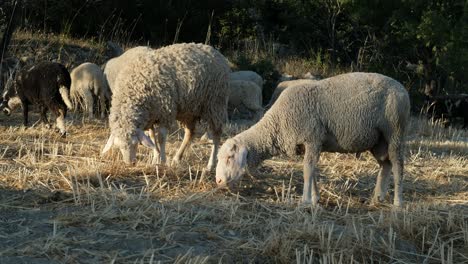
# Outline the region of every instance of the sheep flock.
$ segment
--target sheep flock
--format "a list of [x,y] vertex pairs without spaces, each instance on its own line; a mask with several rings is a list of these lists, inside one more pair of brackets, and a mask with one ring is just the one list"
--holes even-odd
[[[262,161],[281,154],[291,156],[302,155],[304,184],[302,203],[318,206],[320,196],[315,171],[321,152],[360,153],[369,150],[375,158],[380,167],[372,201],[376,203],[384,202],[389,185],[390,173],[394,180],[394,206],[403,207],[404,143],[409,120],[410,103],[408,93],[397,80],[375,73],[348,73],[320,80],[309,74],[298,80],[287,80],[280,82],[271,100],[264,106],[262,99],[264,80],[259,74],[252,71],[232,71],[226,58],[217,50],[209,45],[190,43],[181,43],[155,49],[150,47],[141,46],[129,49],[118,57],[111,59],[101,67],[91,62],[84,63],[69,71],[59,63],[43,62],[22,70],[13,77],[12,84],[5,88],[0,109],[7,114],[20,106],[23,110],[26,127],[28,107],[32,104],[40,106],[42,122],[47,123],[46,110],[51,109],[57,117],[57,126],[62,136],[74,137],[66,133],[64,120],[67,109],[82,110],[90,119],[94,119],[95,108],[99,109],[100,119],[95,122],[105,122],[108,113],[109,136],[102,149],[103,158],[108,158],[107,152],[115,145],[119,150],[125,164],[134,164],[138,162],[137,148],[140,144],[152,150],[152,166],[177,167],[193,137],[198,123],[205,124],[212,140],[212,149],[202,177],[215,171],[216,184],[220,187],[235,188],[241,176],[258,166]],[[254,125],[230,139],[221,146],[222,129],[237,112],[245,112]],[[166,139],[170,131],[177,126],[184,130],[184,135],[180,146],[169,163],[166,158]]]
[[[468,131],[452,125],[448,128],[418,115],[423,103],[407,93],[416,84],[400,77],[367,72],[349,72],[340,67],[329,72],[302,61],[289,64],[289,58],[271,57],[275,73],[254,64],[248,69],[241,59],[235,64],[237,55],[205,44],[180,43],[161,47],[133,45],[110,56],[62,57],[48,61],[23,60],[23,53],[17,52],[18,66],[6,76],[0,102],[0,157],[1,263],[332,263],[464,263],[467,237],[467,176]],[[441,104],[454,113],[465,104],[452,97],[449,104],[441,99]],[[450,114],[449,118],[454,125],[463,118]],[[205,132],[211,138],[207,142],[201,137]],[[89,47],[101,53],[98,45]]]

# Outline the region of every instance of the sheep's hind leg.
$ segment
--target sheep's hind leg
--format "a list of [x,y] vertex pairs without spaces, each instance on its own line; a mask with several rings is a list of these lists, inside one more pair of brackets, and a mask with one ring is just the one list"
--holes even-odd
[[388,144],[384,140],[380,140],[378,144],[371,149],[371,152],[379,164],[380,168],[379,174],[378,174],[372,200],[372,203],[376,204],[380,202],[383,202],[386,196],[388,188],[391,169],[392,164],[389,159],[388,150]]
[[312,206],[317,206],[320,198],[320,193],[318,188],[317,183],[316,175],[314,175],[314,170],[319,158],[320,152],[318,148],[312,145],[305,145],[304,166],[303,170],[304,176],[304,183],[302,203],[307,204],[312,204]]
[[403,167],[404,167],[402,147],[399,140],[395,140],[393,143],[389,145],[389,158],[392,165],[392,170],[394,178],[394,200],[393,205],[397,207],[403,207],[403,186],[402,188],[403,182]]
[[404,127],[395,128],[388,138],[386,146],[388,146],[388,158],[391,164],[391,168],[394,180],[394,196],[393,205],[396,207],[403,207],[403,174],[404,160],[403,145],[404,131]]
[[177,152],[172,161],[171,165],[177,165],[180,161],[180,160],[183,155],[186,148],[189,144],[191,140],[193,133],[194,127],[193,123],[189,123],[185,125],[184,132],[184,136],[183,141]]
[[380,166],[380,170],[378,175],[377,178],[376,184],[372,201],[373,204],[377,204],[384,201],[385,198],[387,193],[389,182],[390,177],[391,167],[392,166],[389,160],[382,161],[378,160],[378,162]]
[[43,123],[47,128],[51,128],[51,126],[48,120],[47,115],[48,108],[44,106],[41,106],[40,120],[39,121]]
[[95,118],[94,117],[94,112],[93,114],[94,107],[93,100],[93,96],[90,90],[89,91],[88,89],[83,92],[83,97],[85,109],[88,113],[88,117],[91,119]]
[[58,114],[56,111],[56,125],[59,130],[62,137],[66,137],[65,122],[65,118],[66,112],[62,109],[58,109]]
[[100,103],[100,109],[101,115],[101,119],[104,119],[106,115],[106,98],[104,93],[102,92],[101,92],[98,99]]

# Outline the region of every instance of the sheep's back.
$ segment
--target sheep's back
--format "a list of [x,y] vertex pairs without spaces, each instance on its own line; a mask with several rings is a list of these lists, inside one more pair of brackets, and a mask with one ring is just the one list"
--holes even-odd
[[[313,83],[294,85],[283,92],[267,114],[275,116],[282,130],[289,131],[291,140],[302,143],[311,139],[320,140],[324,151],[356,152],[366,150],[375,145],[381,135],[386,133],[402,122],[407,122],[406,117],[409,112],[409,100],[406,91],[403,86],[393,79],[379,74],[367,73],[351,73],[337,76]],[[402,109],[400,114],[398,109]]]
[[71,81],[70,75],[65,67],[59,63],[49,62],[41,62],[28,69],[24,70],[20,72],[18,77],[22,80],[17,92],[20,96],[25,98],[32,103],[50,104],[56,101],[62,101],[59,92],[59,86],[63,86],[70,87]]
[[120,118],[118,113],[137,115],[139,119],[144,119],[150,122],[167,124],[175,120],[175,116],[188,116],[199,118],[205,113],[214,110],[209,108],[214,106],[226,108],[227,88],[227,76],[230,71],[226,59],[217,51],[213,48],[205,45],[193,44],[176,44],[153,51],[139,56],[123,67],[116,80],[115,93],[112,97],[111,120]]
[[225,104],[228,91],[227,81],[230,70],[226,59],[216,50],[209,46],[197,44],[177,44],[162,48],[154,52],[154,61],[157,65],[157,69],[153,75],[158,87],[156,94],[161,90],[173,90],[172,97],[173,95],[179,113],[195,113],[199,115],[203,114],[206,110],[205,108],[220,101]]

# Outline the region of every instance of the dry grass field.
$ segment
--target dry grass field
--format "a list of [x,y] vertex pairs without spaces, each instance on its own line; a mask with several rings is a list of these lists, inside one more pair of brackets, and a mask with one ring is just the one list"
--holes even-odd
[[[68,120],[69,137],[60,138],[58,133],[41,125],[25,128],[21,124],[23,115],[16,113],[10,117],[0,115],[0,263],[468,263],[468,131],[441,127],[420,118],[413,118],[408,138],[404,184],[405,208],[396,210],[391,207],[392,191],[384,205],[373,205],[369,203],[379,166],[367,152],[358,158],[353,154],[322,153],[319,168],[320,174],[321,208],[312,208],[299,205],[302,189],[301,159],[278,157],[268,161],[244,178],[240,187],[235,193],[215,188],[214,175],[209,178],[200,179],[200,169],[206,164],[210,145],[195,140],[179,167],[151,166],[151,151],[140,146],[137,166],[125,166],[116,148],[102,158],[100,152],[109,134],[106,120],[83,120],[76,114],[70,114]],[[180,142],[181,131],[174,131],[169,138],[169,158],[173,155]],[[225,131],[224,139],[242,130],[241,126],[230,125]],[[34,114],[31,123],[39,118]]]

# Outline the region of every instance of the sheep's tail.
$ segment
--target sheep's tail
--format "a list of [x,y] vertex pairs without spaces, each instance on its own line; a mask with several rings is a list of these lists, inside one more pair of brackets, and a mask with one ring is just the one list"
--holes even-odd
[[68,88],[64,86],[60,86],[59,91],[60,94],[62,98],[68,109],[73,109],[73,105],[70,99],[70,93]]

